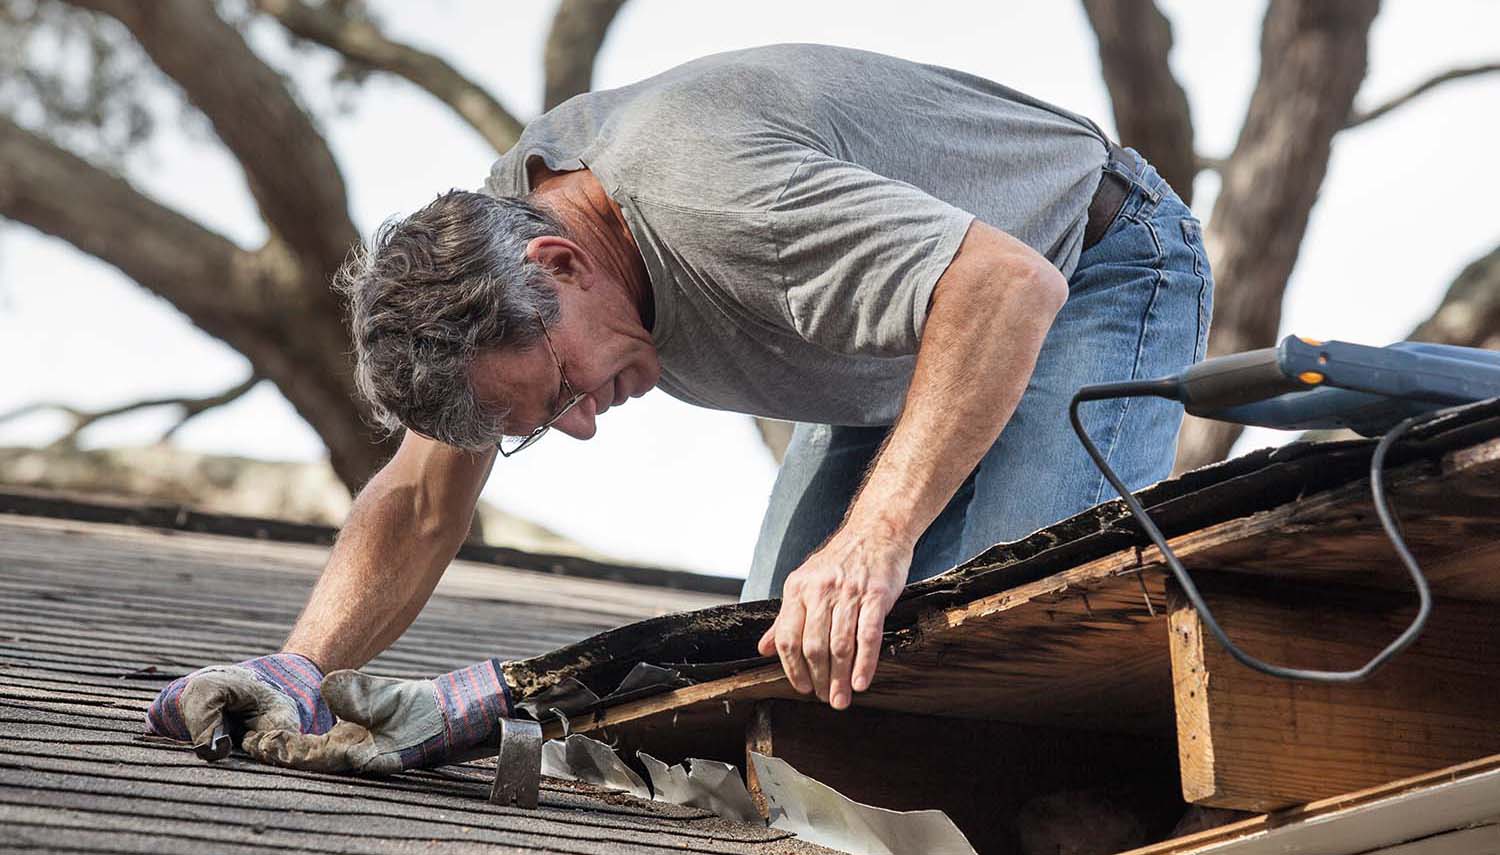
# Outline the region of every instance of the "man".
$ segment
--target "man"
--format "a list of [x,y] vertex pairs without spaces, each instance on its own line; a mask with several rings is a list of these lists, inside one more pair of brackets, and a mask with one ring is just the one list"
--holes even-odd
[[[903,586],[1101,501],[1107,488],[1066,428],[1066,402],[1080,384],[1174,373],[1203,355],[1212,288],[1197,221],[1152,169],[1085,119],[977,77],[853,50],[787,44],[707,57],[622,89],[579,96],[536,120],[493,169],[484,193],[452,192],[376,235],[373,248],[345,272],[361,390],[390,429],[407,428],[398,453],[360,494],[328,565],[281,654],[202,673],[168,688],[151,713],[156,732],[201,739],[222,708],[248,717],[247,751],[263,759],[313,768],[383,771],[439,762],[481,749],[511,702],[495,661],[429,681],[397,682],[351,672],[396,639],[420,610],[458,547],[495,458],[519,452],[551,428],[588,440],[601,414],[657,386],[686,402],[798,422],[764,522],[744,597],[784,599],[759,652],[779,657],[792,686],[842,710],[875,676],[883,622]],[[1135,399],[1093,405],[1085,422],[1121,476],[1138,487],[1168,474],[1180,414],[1170,403]]]

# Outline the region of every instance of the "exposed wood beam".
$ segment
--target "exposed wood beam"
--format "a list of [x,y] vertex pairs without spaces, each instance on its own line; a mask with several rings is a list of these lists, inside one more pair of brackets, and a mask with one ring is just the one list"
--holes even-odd
[[743,763],[748,791],[762,817],[770,818],[770,807],[759,780],[757,767],[752,758],[752,754],[774,757],[776,748],[773,732],[773,701],[757,703],[745,729],[745,755]]
[[[619,724],[631,723],[662,714],[671,714],[684,708],[727,704],[732,696],[737,702],[780,696],[795,697],[795,692],[788,684],[779,664],[760,667],[724,678],[625,703],[571,719],[569,725],[574,732],[587,732],[606,729]],[[553,721],[544,727],[545,738],[560,738],[563,734],[562,723]]]
[[[1269,811],[1486,756],[1500,750],[1492,690],[1500,676],[1500,615],[1492,604],[1440,599],[1421,639],[1364,682],[1334,685],[1287,681],[1260,674],[1236,662],[1206,630],[1196,611],[1174,592],[1170,615],[1173,676],[1183,797],[1196,804],[1260,812]],[[1282,580],[1254,580],[1201,572],[1198,582],[1214,614],[1236,644],[1259,658],[1295,667],[1340,670],[1356,668],[1405,628],[1413,611],[1411,597],[1383,591],[1302,586]]]

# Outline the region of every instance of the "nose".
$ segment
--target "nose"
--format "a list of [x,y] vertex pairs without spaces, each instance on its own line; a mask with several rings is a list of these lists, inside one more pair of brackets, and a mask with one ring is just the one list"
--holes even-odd
[[554,429],[558,430],[571,437],[581,440],[591,439],[597,431],[596,420],[597,416],[595,400],[590,396],[582,399],[557,422],[553,425]]

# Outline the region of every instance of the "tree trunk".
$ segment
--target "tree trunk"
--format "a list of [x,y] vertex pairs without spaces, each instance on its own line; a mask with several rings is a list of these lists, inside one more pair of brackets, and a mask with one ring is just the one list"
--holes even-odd
[[544,50],[544,110],[549,110],[575,95],[591,90],[595,58],[609,27],[625,0],[562,0],[554,16]]
[[[1369,29],[1379,9],[1376,0],[1273,0],[1267,11],[1261,40],[1261,71],[1236,148],[1220,171],[1223,183],[1208,226],[1206,242],[1218,289],[1208,355],[1215,356],[1268,346],[1275,342],[1280,324],[1282,297],[1327,168],[1333,136],[1344,126],[1366,71]],[[1176,469],[1181,472],[1225,458],[1242,429],[1239,425],[1189,418],[1180,437]]]
[[1084,0],[1083,4],[1098,41],[1102,74],[1110,96],[1120,143],[1135,148],[1150,161],[1186,203],[1191,204],[1194,179],[1199,169],[1194,148],[1194,132],[1186,93],[1173,74],[1168,61],[1173,40],[1170,23],[1151,0]]

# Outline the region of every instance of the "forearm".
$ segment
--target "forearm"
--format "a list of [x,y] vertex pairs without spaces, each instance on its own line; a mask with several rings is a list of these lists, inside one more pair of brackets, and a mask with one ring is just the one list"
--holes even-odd
[[961,254],[934,292],[913,376],[901,415],[851,507],[846,525],[914,542],[937,516],[998,437],[1025,391],[1047,332],[1067,296],[1067,281],[1048,263],[1001,232],[976,224],[987,231],[967,236],[964,243],[983,242],[990,251],[977,256],[987,263],[960,266]]
[[1025,390],[1049,327],[1067,297],[1067,282],[1044,258],[1006,233],[975,220],[933,291],[911,383],[900,415],[839,530],[787,577],[776,621],[758,641],[761,655],[778,654],[790,684],[800,693],[814,692],[838,710],[850,706],[853,692],[866,691],[874,677],[881,647],[883,624],[909,575],[915,544],[998,437]]
[[493,457],[479,461],[453,450],[409,454],[404,450],[363,489],[357,498],[322,575],[283,649],[305,655],[327,671],[360,667],[400,637],[421,610],[468,533],[477,496]]
[[409,488],[383,489],[373,482],[354,505],[323,573],[283,649],[305,655],[326,671],[359,667],[399,637],[422,608],[459,544],[435,532],[425,537],[410,534],[417,525]]

